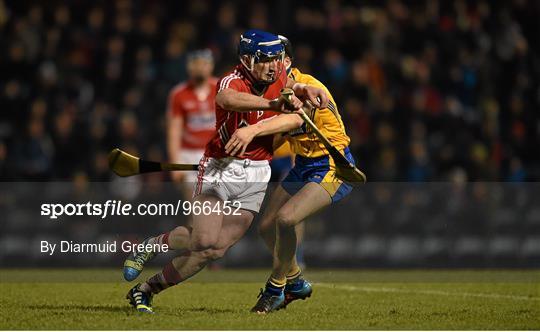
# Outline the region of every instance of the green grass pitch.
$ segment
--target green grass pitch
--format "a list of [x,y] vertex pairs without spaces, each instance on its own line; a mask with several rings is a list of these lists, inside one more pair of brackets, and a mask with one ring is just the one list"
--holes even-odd
[[[0,270],[0,329],[96,329],[117,330],[130,329],[159,330],[200,329],[207,330],[240,329],[268,330],[401,329],[466,329],[524,330],[540,329],[540,271],[494,270],[485,271],[459,270],[307,270],[306,277],[314,282],[314,294],[309,300],[293,302],[287,309],[267,315],[257,315],[249,312],[269,271],[247,270],[204,271],[189,281],[166,291],[154,298],[155,315],[141,314],[129,307],[124,297],[131,284],[123,281],[119,270]],[[145,271],[144,278],[154,271]]]

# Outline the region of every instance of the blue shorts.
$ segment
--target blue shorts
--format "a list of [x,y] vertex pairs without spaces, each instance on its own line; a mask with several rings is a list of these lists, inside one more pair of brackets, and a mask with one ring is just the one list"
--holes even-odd
[[270,182],[278,182],[284,179],[291,169],[292,167],[292,156],[286,156],[284,157],[273,158],[270,163],[271,171],[271,177]]
[[[352,186],[344,182],[340,179],[336,177],[336,171],[333,159],[329,155],[313,158],[303,157],[297,155],[295,159],[295,165],[282,182],[282,186],[286,192],[292,195],[296,194],[307,182],[312,182],[320,184],[330,195],[333,203],[342,199],[352,191]],[[355,162],[350,152],[348,147],[343,150],[344,154],[349,161],[354,164]]]

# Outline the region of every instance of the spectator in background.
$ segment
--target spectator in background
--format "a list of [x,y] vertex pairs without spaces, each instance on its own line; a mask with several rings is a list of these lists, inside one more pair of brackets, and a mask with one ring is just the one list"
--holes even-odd
[[[206,145],[216,132],[215,101],[217,78],[213,77],[214,61],[210,49],[203,49],[189,53],[187,61],[188,81],[176,85],[170,92],[167,108],[167,148],[170,162],[189,164],[198,164],[203,156]],[[182,188],[185,200],[192,198],[193,187],[197,180],[197,171],[189,172],[171,172],[174,181],[184,181]]]
[[18,140],[14,145],[14,167],[21,176],[27,180],[41,181],[51,179],[53,168],[53,160],[55,148],[50,137],[45,131],[45,125],[42,118],[31,118],[27,126],[26,135]]

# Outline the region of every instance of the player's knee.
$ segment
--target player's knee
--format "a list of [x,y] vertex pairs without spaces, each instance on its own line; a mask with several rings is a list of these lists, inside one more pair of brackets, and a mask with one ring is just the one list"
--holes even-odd
[[193,238],[192,237],[190,249],[194,251],[201,251],[210,250],[214,248],[217,242],[217,240],[215,237],[207,235],[200,235]]
[[201,254],[205,259],[209,261],[213,261],[217,260],[221,258],[225,255],[226,249],[208,249],[202,251]]
[[279,211],[276,216],[275,222],[276,220],[276,222],[279,227],[286,227],[286,228],[290,227],[294,227],[297,223],[298,221],[291,217],[290,214],[285,211]]
[[227,248],[222,248],[224,249],[218,249],[212,250],[210,257],[210,259],[214,261],[215,260],[221,259],[225,254],[227,250]]

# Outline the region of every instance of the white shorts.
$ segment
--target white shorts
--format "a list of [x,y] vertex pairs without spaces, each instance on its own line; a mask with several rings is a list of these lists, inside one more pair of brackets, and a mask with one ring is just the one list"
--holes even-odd
[[264,199],[268,183],[270,179],[271,171],[268,160],[256,161],[245,159],[226,158],[218,159],[204,157],[200,162],[198,178],[194,191],[194,197],[201,194],[208,194],[216,196],[225,201],[239,202],[242,209],[259,212],[261,206]]
[[[184,164],[199,164],[200,161],[204,154],[204,149],[182,149],[178,154],[178,162]],[[183,181],[190,183],[197,183],[197,171],[181,171],[185,173]]]

